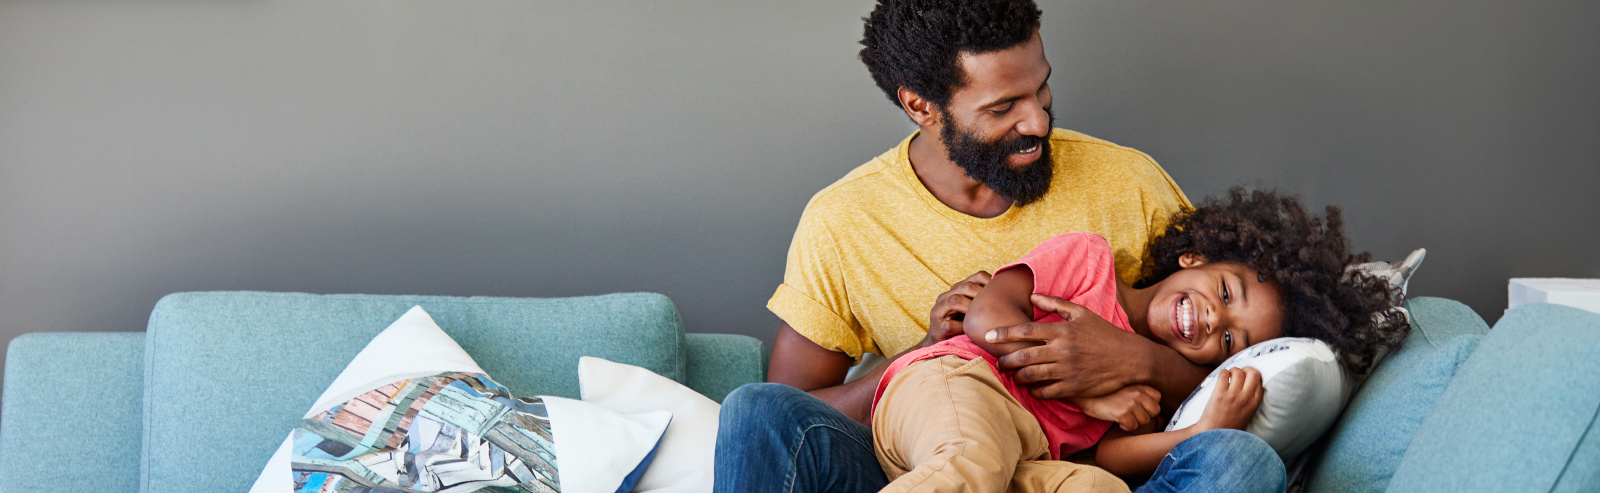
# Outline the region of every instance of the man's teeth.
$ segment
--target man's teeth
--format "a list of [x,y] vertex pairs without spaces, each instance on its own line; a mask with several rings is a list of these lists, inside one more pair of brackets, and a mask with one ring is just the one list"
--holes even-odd
[[1181,326],[1182,334],[1185,339],[1192,339],[1192,301],[1188,298],[1184,298],[1180,301],[1179,308],[1179,318]]
[[1017,152],[1017,153],[1021,154],[1024,153],[1031,153],[1035,151],[1039,148],[1038,144],[1035,144],[1035,145]]

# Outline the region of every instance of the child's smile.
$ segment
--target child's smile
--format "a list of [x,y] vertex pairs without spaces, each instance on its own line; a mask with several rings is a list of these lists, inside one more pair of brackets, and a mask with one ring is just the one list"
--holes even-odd
[[1206,263],[1196,256],[1185,261],[1184,268],[1147,289],[1152,290],[1145,318],[1151,338],[1178,351],[1195,364],[1214,365],[1252,344],[1281,336],[1284,310],[1282,296],[1275,282],[1259,280],[1256,272],[1237,262]]

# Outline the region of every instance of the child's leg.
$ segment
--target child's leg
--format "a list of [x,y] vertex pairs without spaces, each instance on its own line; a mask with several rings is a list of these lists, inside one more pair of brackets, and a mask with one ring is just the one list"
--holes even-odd
[[1009,491],[1014,493],[1049,492],[1085,492],[1128,493],[1130,488],[1120,479],[1101,468],[1064,461],[1046,460],[1026,460],[1019,464],[1013,474]]
[[985,361],[946,356],[911,364],[897,374],[886,389],[873,417],[874,446],[879,460],[891,482],[882,492],[916,491],[938,492],[1005,491],[1018,462],[1025,459],[1048,458],[1048,443],[1039,423],[1008,393]]

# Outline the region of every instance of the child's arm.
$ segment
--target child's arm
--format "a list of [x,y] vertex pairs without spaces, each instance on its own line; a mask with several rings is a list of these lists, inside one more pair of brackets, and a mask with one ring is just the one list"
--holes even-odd
[[1034,286],[1032,270],[1025,265],[1020,265],[994,275],[986,286],[974,297],[963,321],[964,332],[979,346],[997,358],[1020,349],[1037,345],[1033,341],[1001,344],[991,344],[984,339],[986,333],[993,329],[1031,322],[1034,309],[1030,299]]
[[1099,442],[1096,454],[1096,465],[1118,476],[1153,473],[1167,453],[1180,442],[1199,433],[1215,429],[1244,429],[1251,421],[1264,393],[1259,372],[1253,368],[1244,367],[1224,370],[1220,375],[1214,392],[1200,420],[1194,425],[1177,431],[1153,433],[1155,422],[1144,425],[1133,434],[1113,429]]

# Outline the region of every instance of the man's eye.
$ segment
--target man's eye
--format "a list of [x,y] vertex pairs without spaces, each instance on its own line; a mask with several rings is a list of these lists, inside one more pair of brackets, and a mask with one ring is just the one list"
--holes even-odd
[[1005,107],[992,109],[991,108],[990,112],[997,115],[1003,115],[1007,113],[1012,109],[1013,105],[1006,105]]

